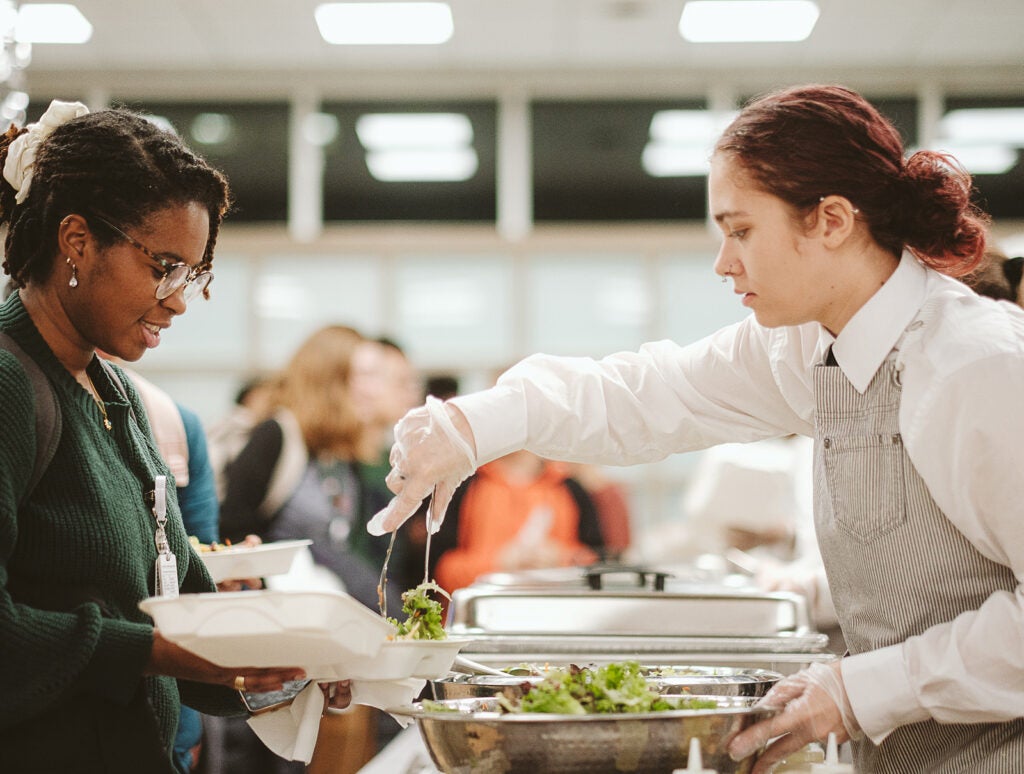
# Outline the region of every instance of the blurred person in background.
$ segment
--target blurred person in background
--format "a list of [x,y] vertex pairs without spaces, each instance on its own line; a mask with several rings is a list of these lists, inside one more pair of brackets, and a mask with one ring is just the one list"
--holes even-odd
[[[304,677],[301,669],[225,669],[198,657],[163,638],[138,603],[155,594],[214,590],[208,571],[189,545],[174,487],[167,488],[165,514],[155,493],[172,475],[154,443],[141,398],[122,370],[97,358],[98,349],[131,363],[155,346],[189,302],[207,294],[216,239],[230,199],[226,179],[169,133],[127,109],[89,113],[84,104],[54,102],[35,125],[10,128],[0,139],[0,218],[7,227],[4,269],[18,289],[0,307],[0,328],[27,358],[22,362],[8,345],[0,353],[0,597],[1,684],[0,729],[5,769],[21,773],[65,771],[174,772],[172,748],[182,700],[206,713],[245,714],[235,686],[257,691],[278,690],[286,680]],[[53,454],[32,482],[38,444],[37,395],[28,369],[39,369],[48,384],[58,420]],[[337,706],[349,703],[346,687]],[[156,577],[158,557],[166,571]]]
[[481,467],[455,492],[444,520],[432,543],[433,578],[449,592],[469,585],[485,573],[587,565],[593,563],[602,553],[604,544],[594,503],[580,483],[569,477],[566,466],[543,459],[527,451],[518,451],[500,458]]
[[253,377],[245,381],[236,393],[232,407],[227,414],[209,426],[206,432],[210,461],[215,477],[215,488],[218,501],[223,500],[226,493],[226,468],[246,444],[254,427],[272,415],[275,405],[279,379],[276,374]]
[[597,516],[602,542],[600,554],[601,561],[616,562],[622,560],[632,544],[632,518],[629,503],[629,493],[625,484],[609,475],[602,466],[577,463],[563,463],[569,477],[579,483],[592,501]]
[[[386,484],[386,477],[390,469],[388,457],[393,439],[393,427],[402,416],[422,401],[420,381],[417,371],[400,346],[390,338],[380,337],[363,343],[356,352],[353,368],[353,387],[364,396],[368,408],[360,413],[364,426],[364,442],[359,454],[359,472],[367,503],[367,512],[371,515],[385,505],[391,496]],[[364,528],[352,531],[353,548],[372,562],[383,563],[389,541],[387,537],[372,537]],[[394,558],[396,565],[401,561],[399,556],[406,547],[396,543]]]
[[[327,325],[315,331],[300,344],[279,376],[272,415],[253,428],[246,444],[226,468],[226,492],[221,504],[221,536],[236,542],[252,532],[266,542],[293,539],[312,539],[312,546],[296,562],[291,573],[267,580],[269,588],[342,589],[367,607],[377,612],[380,563],[360,550],[367,521],[380,502],[369,495],[359,472],[370,450],[367,418],[374,415],[380,379],[378,344],[365,339],[359,331],[344,325]],[[354,763],[345,756],[353,754],[340,741],[357,725],[360,733],[372,738],[383,725],[379,712],[363,706],[343,715],[329,715],[323,720],[311,768],[329,772],[331,758],[342,766]],[[245,723],[227,722],[223,758],[235,763],[244,757],[246,774],[302,772],[302,762],[281,760],[267,751]],[[387,584],[388,611],[401,610],[401,588]]]
[[1024,256],[1011,258],[993,243],[986,252],[984,260],[977,270],[964,278],[964,282],[978,294],[996,300],[1006,300],[1022,306],[1021,286],[1022,272],[1024,268]]
[[423,397],[430,396],[436,397],[440,400],[445,400],[459,395],[459,380],[454,374],[435,374],[430,376],[426,379]]
[[330,583],[332,579],[366,606],[376,610],[379,567],[352,548],[353,530],[362,531],[372,511],[360,474],[360,458],[367,448],[366,417],[374,411],[376,376],[372,371],[361,372],[356,369],[357,354],[368,343],[358,331],[345,325],[328,325],[314,332],[300,345],[281,374],[273,415],[253,428],[247,443],[226,468],[227,488],[221,507],[221,536],[236,542],[252,532],[267,542],[290,539],[313,539],[310,549],[319,577]]

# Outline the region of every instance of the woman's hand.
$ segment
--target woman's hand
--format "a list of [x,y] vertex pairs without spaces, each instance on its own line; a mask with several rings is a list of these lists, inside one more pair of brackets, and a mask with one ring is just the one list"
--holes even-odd
[[324,711],[333,710],[342,710],[347,708],[351,703],[352,696],[350,680],[344,680],[331,683],[319,683],[319,687],[323,691],[325,702]]
[[301,668],[291,667],[258,668],[252,667],[221,667],[190,652],[162,637],[158,630],[153,630],[153,647],[144,673],[150,675],[162,675],[204,683],[215,684],[249,692],[264,692],[280,690],[286,681],[305,679],[305,672]]
[[728,751],[733,760],[741,760],[753,754],[771,740],[776,739],[758,760],[752,774],[766,774],[777,763],[811,742],[826,740],[830,732],[835,733],[837,744],[861,736],[860,728],[850,706],[843,684],[839,661],[828,666],[818,663],[780,681],[756,706],[780,710],[777,714],[748,728],[736,736],[729,745]]
[[216,584],[217,590],[221,592],[232,592],[237,591],[259,589],[263,588],[263,582],[261,578],[250,578],[246,579],[230,579],[222,581]]

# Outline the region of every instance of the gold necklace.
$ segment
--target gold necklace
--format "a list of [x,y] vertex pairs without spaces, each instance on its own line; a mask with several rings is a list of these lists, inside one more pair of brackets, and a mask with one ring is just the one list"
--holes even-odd
[[86,372],[86,376],[91,389],[91,394],[96,404],[99,408],[103,417],[103,426],[108,432],[112,430],[112,424],[109,419],[106,408],[105,403],[101,398],[95,385],[90,376]]

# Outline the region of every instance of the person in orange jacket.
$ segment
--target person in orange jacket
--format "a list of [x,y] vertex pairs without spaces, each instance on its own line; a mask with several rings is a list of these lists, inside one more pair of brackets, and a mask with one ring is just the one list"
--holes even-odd
[[436,563],[433,577],[448,591],[467,586],[484,573],[587,564],[594,562],[602,552],[604,543],[594,503],[581,484],[569,476],[567,466],[540,458],[528,452],[520,451],[498,459],[482,467],[460,487],[453,498],[444,521],[434,540]]

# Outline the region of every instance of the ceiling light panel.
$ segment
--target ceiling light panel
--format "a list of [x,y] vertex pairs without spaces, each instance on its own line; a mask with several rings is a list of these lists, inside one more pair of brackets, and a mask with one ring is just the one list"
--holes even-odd
[[454,29],[452,13],[447,3],[437,2],[359,2],[355,3],[325,3],[317,6],[314,15],[320,34],[326,42],[337,45],[434,45],[446,43],[452,36]]
[[1004,143],[1024,148],[1024,108],[972,108],[949,111],[940,121],[939,128],[941,136],[963,143]]
[[446,149],[393,149],[369,151],[366,155],[367,168],[375,179],[385,182],[459,182],[467,180],[474,176],[478,168],[478,157],[473,147]]
[[684,5],[679,24],[679,33],[686,41],[700,43],[723,42],[793,42],[805,40],[811,33],[819,16],[818,6],[810,0],[691,0]]
[[376,113],[360,115],[356,123],[356,133],[363,147],[369,149],[396,148],[449,148],[469,145],[473,139],[473,127],[467,115],[455,113]]
[[954,141],[938,141],[934,144],[936,150],[950,155],[972,175],[998,175],[1007,173],[1016,166],[1019,160],[1019,150],[1007,145],[992,143],[987,144],[967,143],[958,143]]
[[74,4],[52,3],[50,4],[23,4],[19,7],[15,36],[18,43],[57,44],[83,44],[90,40],[93,29],[91,24]]
[[710,168],[710,160],[715,142],[723,130],[736,116],[736,112],[700,110],[659,110],[652,117],[649,130],[650,138],[643,150],[641,158],[642,167],[647,174],[654,177],[689,177],[708,175]]

